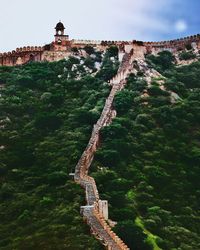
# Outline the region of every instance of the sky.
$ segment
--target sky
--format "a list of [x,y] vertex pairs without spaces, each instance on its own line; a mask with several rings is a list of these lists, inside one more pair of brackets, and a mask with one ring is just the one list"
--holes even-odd
[[134,40],[153,41],[168,40],[195,34],[200,33],[200,17],[199,13],[200,5],[200,0],[97,0],[31,0],[0,0],[0,52],[11,51],[18,47],[29,46],[42,46],[53,41],[55,32],[54,28],[59,19],[63,22],[66,28],[65,32],[69,35],[71,39],[112,40]]

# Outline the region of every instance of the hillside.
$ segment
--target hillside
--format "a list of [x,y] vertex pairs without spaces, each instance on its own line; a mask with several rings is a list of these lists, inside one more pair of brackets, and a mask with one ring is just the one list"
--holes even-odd
[[[131,249],[172,249],[183,250],[200,248],[199,232],[199,175],[200,171],[199,167],[200,159],[199,137],[200,129],[199,125],[200,119],[199,113],[200,101],[200,61],[187,66],[179,67],[174,65],[175,59],[169,52],[161,52],[157,57],[151,55],[147,57],[150,67],[157,69],[163,77],[152,79],[151,85],[147,86],[143,71],[139,71],[137,75],[130,75],[125,89],[115,97],[115,107],[118,115],[110,126],[104,128],[101,133],[102,144],[96,155],[92,168],[94,177],[97,182],[100,193],[104,199],[108,199],[110,206],[110,217],[118,223],[115,229],[117,233]],[[142,236],[142,232],[146,233],[146,237]],[[141,230],[139,235],[138,226]],[[176,96],[175,101],[172,97]]]
[[73,58],[55,63],[32,63],[19,67],[0,67],[1,96],[0,103],[1,116],[0,149],[0,166],[1,182],[0,197],[1,201],[0,210],[1,221],[0,226],[0,249],[99,249],[99,243],[90,236],[89,228],[85,226],[80,215],[80,205],[84,203],[84,191],[74,183],[69,174],[74,168],[89,137],[93,124],[98,118],[103,107],[105,98],[108,94],[109,88],[103,81],[115,74],[118,66],[110,60],[111,54],[107,53],[104,57],[101,72],[95,77],[89,75],[96,71],[95,62],[101,63],[102,55],[98,53],[94,59],[90,57],[83,59]]
[[[91,235],[89,227],[84,223],[80,214],[80,206],[84,204],[84,191],[68,176],[74,169],[89,139],[93,126],[100,116],[111,87],[107,83],[117,72],[119,65],[117,47],[112,47],[102,54],[91,47],[86,47],[87,57],[78,56],[52,63],[30,63],[23,66],[0,68],[0,84],[1,88],[0,107],[0,179],[1,183],[0,196],[0,215],[1,219],[0,230],[0,250],[17,249],[68,249],[72,250],[87,249],[103,249],[99,242]],[[200,129],[199,125],[200,89],[200,63],[192,50],[179,53],[180,61],[191,63],[185,66],[176,66],[177,61],[170,52],[162,52],[157,56],[147,55],[145,67],[137,61],[132,64],[138,72],[129,76],[125,89],[118,93],[114,100],[114,107],[117,112],[117,116],[110,125],[103,128],[100,133],[101,143],[91,167],[92,175],[96,181],[101,198],[109,201],[109,218],[118,223],[113,229],[130,248],[135,250],[158,249],[196,250],[200,248],[199,233],[199,172],[200,154],[199,141]],[[154,69],[157,74],[149,83],[145,74],[147,69]],[[192,63],[188,60],[197,60]]]

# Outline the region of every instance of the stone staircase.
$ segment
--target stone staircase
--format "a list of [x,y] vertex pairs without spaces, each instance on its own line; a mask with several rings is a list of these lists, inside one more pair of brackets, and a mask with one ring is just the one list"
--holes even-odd
[[86,220],[91,229],[92,234],[94,234],[96,238],[100,240],[105,247],[109,250],[127,250],[129,249],[121,239],[113,232],[111,228],[107,223],[103,216],[100,212],[99,207],[99,196],[96,184],[94,178],[88,176],[88,172],[94,156],[99,144],[99,133],[101,129],[105,126],[109,125],[112,121],[112,119],[116,116],[116,112],[113,108],[113,101],[116,93],[124,88],[126,81],[126,79],[133,70],[133,61],[134,55],[132,50],[130,53],[125,53],[120,66],[117,75],[109,82],[112,88],[108,97],[106,100],[104,108],[100,117],[96,124],[94,125],[92,133],[89,141],[87,146],[80,159],[77,165],[76,165],[74,178],[75,182],[80,184],[85,190],[86,194],[86,198],[87,204],[81,207],[81,212],[83,216]]

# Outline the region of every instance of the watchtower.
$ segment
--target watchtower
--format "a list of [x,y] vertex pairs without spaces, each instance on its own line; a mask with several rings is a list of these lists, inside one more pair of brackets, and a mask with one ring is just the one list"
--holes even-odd
[[65,28],[62,22],[58,22],[55,28],[56,32],[55,37],[54,49],[57,51],[66,51],[69,44],[69,36],[67,35],[65,35]]

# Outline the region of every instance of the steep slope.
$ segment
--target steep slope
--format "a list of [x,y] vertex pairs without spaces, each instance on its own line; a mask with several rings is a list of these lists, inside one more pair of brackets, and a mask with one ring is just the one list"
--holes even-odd
[[[116,47],[112,47],[104,54],[87,47],[85,52],[90,51],[86,57],[81,57],[78,51],[76,56],[56,63],[33,63],[14,68],[0,67],[0,85],[1,89],[0,104],[0,218],[0,250],[15,249],[67,249],[74,250],[83,249],[94,250],[103,249],[102,245],[90,235],[89,227],[83,221],[80,215],[80,208],[93,234],[109,249],[127,249],[142,250],[151,249],[196,250],[200,248],[199,235],[199,162],[199,145],[200,65],[197,58],[192,58],[191,51],[176,55],[183,61],[180,65],[198,61],[187,66],[175,66],[176,60],[170,52],[161,52],[157,56],[149,55],[145,60],[139,50],[136,54],[126,54],[118,71],[119,64],[117,55],[118,51]],[[109,217],[117,224],[112,230],[100,213],[98,205],[99,198],[109,200]],[[76,165],[75,180],[86,190],[86,207],[84,191],[71,178],[68,174],[74,171]],[[88,175],[89,168],[92,172],[90,178]]]
[[[68,249],[72,250],[85,249],[102,249],[101,245],[90,235],[89,228],[82,221],[80,214],[80,205],[84,203],[84,191],[75,184],[69,175],[79,158],[83,149],[89,138],[93,125],[101,114],[105,99],[109,92],[109,87],[105,84],[104,79],[109,79],[117,70],[117,57],[108,51],[104,56],[100,53],[94,52],[93,56],[84,58],[73,58],[55,63],[33,63],[18,67],[0,67],[0,82],[1,86],[0,109],[0,189],[0,249]],[[95,66],[96,62],[101,65],[101,69],[95,77],[97,70]]]
[[131,50],[130,54],[125,54],[116,76],[111,80],[112,88],[108,97],[106,100],[104,108],[100,117],[97,122],[94,126],[90,140],[77,165],[75,171],[75,181],[79,183],[85,188],[86,194],[87,206],[83,207],[83,214],[87,219],[88,224],[90,225],[93,232],[105,245],[107,249],[124,250],[129,249],[111,230],[104,219],[100,214],[98,204],[99,200],[98,189],[97,191],[95,180],[87,175],[89,168],[91,164],[99,143],[99,133],[102,128],[110,124],[115,115],[115,111],[113,109],[113,101],[116,94],[119,90],[123,89],[127,78],[133,69],[132,64],[132,60],[133,54]]
[[[196,62],[188,66],[178,67],[173,64],[174,59],[170,52],[163,52],[156,56],[151,56],[148,60],[152,64],[148,66],[145,62],[135,62],[138,66],[138,73],[129,77],[126,88],[115,96],[114,105],[118,114],[111,125],[105,128],[100,132],[101,147],[97,152],[91,168],[101,197],[108,200],[110,205],[110,218],[118,222],[114,230],[131,249],[176,249],[180,250],[193,249],[199,249],[200,245],[199,236],[199,196],[200,190],[198,178],[200,172],[199,165],[199,134],[200,130],[199,123],[200,88],[199,75],[200,63]],[[162,75],[155,71],[149,74],[152,67],[159,71]]]

